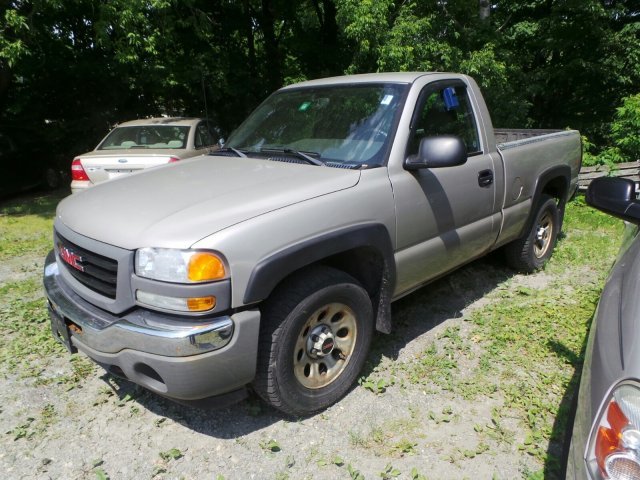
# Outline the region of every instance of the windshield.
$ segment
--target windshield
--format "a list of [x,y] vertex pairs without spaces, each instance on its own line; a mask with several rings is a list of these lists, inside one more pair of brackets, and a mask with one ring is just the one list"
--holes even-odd
[[99,146],[97,150],[126,149],[138,148],[147,149],[185,149],[187,138],[190,126],[152,125],[149,126],[138,126],[118,127],[111,131],[111,132]]
[[296,89],[279,91],[272,95],[252,113],[249,117],[230,137],[224,146],[250,153],[272,150],[293,150],[329,161],[374,165],[381,164],[395,124],[396,114],[407,86],[399,84],[350,84]]

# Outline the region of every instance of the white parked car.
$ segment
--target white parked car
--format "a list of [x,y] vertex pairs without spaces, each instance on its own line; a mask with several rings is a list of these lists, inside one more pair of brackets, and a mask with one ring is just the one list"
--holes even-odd
[[72,178],[71,187],[72,193],[76,193],[101,182],[147,168],[177,161],[205,153],[207,149],[217,144],[221,133],[209,120],[198,118],[150,118],[125,122],[114,128],[98,145],[95,150],[76,157],[72,162],[71,171]]

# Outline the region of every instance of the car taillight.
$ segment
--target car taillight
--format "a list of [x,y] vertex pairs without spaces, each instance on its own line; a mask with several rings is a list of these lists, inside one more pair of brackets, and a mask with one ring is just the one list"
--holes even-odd
[[89,181],[89,178],[84,169],[79,158],[73,160],[71,167],[71,174],[72,180],[77,181]]
[[180,161],[181,159],[177,157],[171,156],[169,159],[168,163],[174,163]]
[[614,389],[612,396],[603,409],[598,423],[592,435],[596,437],[591,439],[588,462],[590,469],[596,478],[615,480],[640,479],[640,388],[634,384],[626,383]]

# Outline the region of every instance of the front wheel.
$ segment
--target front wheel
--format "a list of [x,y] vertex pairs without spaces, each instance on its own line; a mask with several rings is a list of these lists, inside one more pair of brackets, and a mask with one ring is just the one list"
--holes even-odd
[[307,415],[326,408],[342,397],[355,381],[365,362],[373,333],[373,314],[371,301],[367,293],[354,278],[340,271],[327,267],[314,267],[293,276],[281,285],[265,305],[263,313],[257,371],[254,388],[262,398],[277,409],[292,415]]
[[560,216],[556,200],[548,195],[542,195],[538,203],[534,221],[527,235],[506,245],[505,250],[508,263],[514,268],[525,273],[531,273],[541,269],[552,255],[560,228]]

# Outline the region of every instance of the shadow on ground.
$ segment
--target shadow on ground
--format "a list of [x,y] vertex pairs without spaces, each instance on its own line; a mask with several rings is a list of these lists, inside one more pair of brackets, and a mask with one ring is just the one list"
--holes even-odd
[[544,479],[561,479],[565,478],[567,462],[577,403],[584,356],[590,332],[591,320],[581,346],[580,355],[577,355],[563,344],[556,342],[550,342],[549,348],[558,356],[574,367],[574,372],[563,395],[552,429],[544,470]]
[[[480,299],[503,282],[515,274],[503,264],[501,253],[497,252],[474,262],[394,303],[392,314],[394,329],[391,335],[377,334],[362,375],[368,376],[384,357],[397,359],[400,351],[417,338],[449,319],[460,317],[464,308]],[[217,438],[228,439],[236,438],[264,428],[283,419],[293,419],[267,406],[255,395],[250,393],[248,399],[226,408],[218,409],[204,409],[181,405],[151,393],[128,381],[105,374],[102,378],[110,386],[122,401],[132,400],[138,402],[147,409],[160,416],[167,417],[197,432]]]
[[461,317],[465,308],[482,298],[517,273],[506,266],[501,251],[496,251],[463,267],[433,283],[426,285],[419,290],[396,302],[392,305],[393,332],[389,335],[378,335],[374,341],[368,363],[363,374],[367,376],[384,357],[396,360],[400,352],[409,343],[447,320]]

